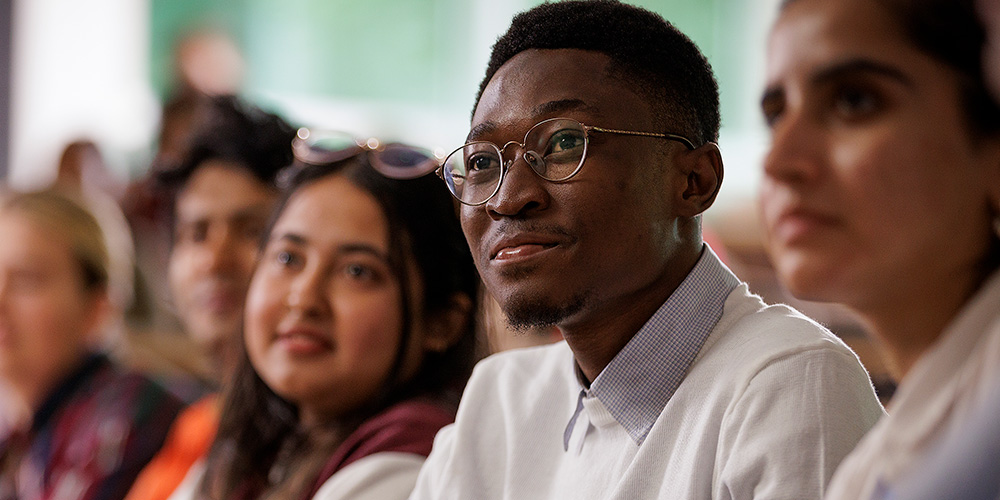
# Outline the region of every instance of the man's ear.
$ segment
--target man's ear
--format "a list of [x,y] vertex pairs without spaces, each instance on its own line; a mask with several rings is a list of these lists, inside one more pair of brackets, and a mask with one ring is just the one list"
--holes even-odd
[[470,319],[470,314],[472,307],[472,299],[464,294],[456,293],[450,297],[448,307],[429,318],[428,328],[422,346],[426,352],[444,352],[460,340]]
[[714,202],[721,187],[724,173],[722,157],[718,145],[713,142],[709,142],[693,150],[684,150],[679,153],[676,164],[679,172],[684,178],[676,187],[678,195],[677,204],[680,216],[693,217],[705,212]]

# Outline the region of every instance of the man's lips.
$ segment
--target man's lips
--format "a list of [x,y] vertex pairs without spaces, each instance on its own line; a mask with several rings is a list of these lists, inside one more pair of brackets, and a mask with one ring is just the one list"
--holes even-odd
[[239,311],[242,307],[246,291],[242,291],[230,288],[213,288],[215,289],[201,291],[195,294],[195,302],[211,313],[224,315]]
[[492,246],[489,255],[490,260],[508,260],[520,258],[525,258],[556,246],[565,243],[565,238],[557,235],[537,234],[520,234],[514,236],[504,237]]
[[505,247],[498,251],[492,260],[508,260],[518,258],[522,258],[530,256],[540,252],[546,249],[554,247],[554,244],[549,245],[543,244],[524,244],[510,247]]

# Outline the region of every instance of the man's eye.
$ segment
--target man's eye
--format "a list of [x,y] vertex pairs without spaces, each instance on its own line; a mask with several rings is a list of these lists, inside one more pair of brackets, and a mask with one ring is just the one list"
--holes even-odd
[[484,171],[498,167],[498,162],[494,155],[486,154],[477,154],[470,157],[467,162],[469,173],[480,171]]
[[180,242],[198,243],[202,243],[206,241],[208,236],[209,228],[208,223],[197,222],[196,223],[188,224],[178,227],[176,239]]
[[584,144],[584,137],[579,131],[572,130],[559,131],[552,135],[548,142],[548,146],[546,154],[557,154],[576,150],[582,148]]

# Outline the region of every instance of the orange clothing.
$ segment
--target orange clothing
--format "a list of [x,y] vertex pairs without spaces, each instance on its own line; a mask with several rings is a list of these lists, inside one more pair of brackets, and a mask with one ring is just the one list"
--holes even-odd
[[214,439],[218,427],[220,410],[217,395],[213,394],[203,398],[186,409],[176,419],[162,448],[149,464],[143,469],[130,490],[126,500],[166,500],[182,482],[192,465],[206,455]]

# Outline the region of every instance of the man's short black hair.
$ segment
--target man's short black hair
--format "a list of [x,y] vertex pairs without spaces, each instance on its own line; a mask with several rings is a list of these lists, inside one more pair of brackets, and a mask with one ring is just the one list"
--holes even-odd
[[268,186],[275,187],[278,172],[293,161],[291,142],[295,134],[295,129],[278,115],[266,112],[233,96],[218,96],[208,98],[202,118],[198,120],[183,157],[171,165],[154,165],[154,174],[159,184],[175,195],[205,162],[215,160],[231,163],[247,170],[257,179]]
[[515,16],[509,29],[494,45],[488,66],[476,97],[475,109],[488,83],[503,64],[524,50],[570,48],[600,52],[610,57],[609,71],[635,87],[639,94],[660,102],[652,106],[655,111],[667,114],[664,118],[673,133],[685,134],[697,144],[718,140],[720,121],[718,86],[708,61],[691,40],[658,14],[613,0],[577,0],[543,4]]

